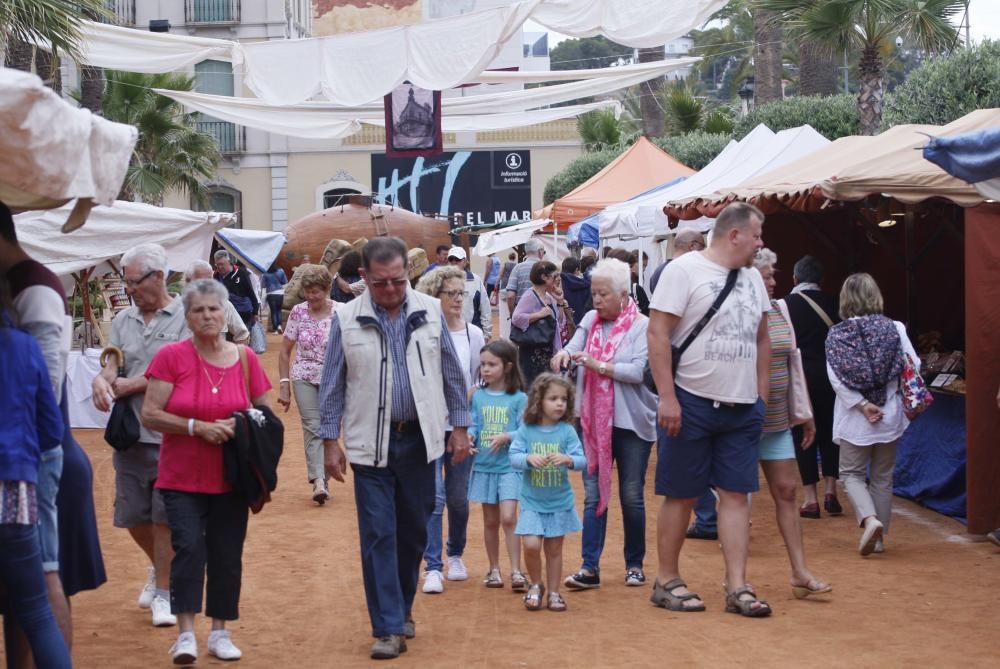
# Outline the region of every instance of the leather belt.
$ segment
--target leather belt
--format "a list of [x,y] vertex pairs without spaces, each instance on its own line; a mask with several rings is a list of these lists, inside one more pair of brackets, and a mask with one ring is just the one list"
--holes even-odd
[[412,434],[420,432],[420,426],[419,421],[392,421],[391,426],[391,430],[394,432],[404,434]]

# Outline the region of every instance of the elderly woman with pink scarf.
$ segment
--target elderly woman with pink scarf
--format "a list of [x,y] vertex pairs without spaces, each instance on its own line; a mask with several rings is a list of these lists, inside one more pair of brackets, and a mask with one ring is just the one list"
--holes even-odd
[[606,259],[597,263],[590,279],[594,309],[584,316],[570,342],[551,361],[552,370],[563,370],[573,363],[582,368],[577,375],[582,437],[588,464],[584,474],[585,494],[581,570],[566,579],[565,586],[576,591],[600,587],[600,558],[603,551],[612,485],[612,465],[616,461],[624,527],[625,586],[641,586],[647,581],[642,568],[645,552],[645,477],[652,444],[656,437],[655,425],[657,400],[642,384],[642,375],[647,359],[646,335],[648,319],[640,313],[629,293],[631,278],[629,266],[618,260]]

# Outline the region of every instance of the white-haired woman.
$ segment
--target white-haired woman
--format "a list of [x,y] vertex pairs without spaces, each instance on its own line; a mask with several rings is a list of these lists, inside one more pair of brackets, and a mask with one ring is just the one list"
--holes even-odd
[[[182,296],[184,314],[193,338],[163,346],[152,359],[146,372],[148,382],[142,416],[145,426],[163,433],[156,488],[162,492],[175,553],[170,569],[171,609],[178,619],[181,631],[171,651],[175,664],[192,664],[197,656],[197,643],[194,634],[194,616],[202,610],[202,593],[207,591],[205,611],[212,619],[212,630],[208,639],[208,653],[222,660],[240,659],[242,653],[232,642],[224,624],[237,619],[242,573],[242,553],[247,529],[248,505],[242,494],[234,491],[224,474],[222,445],[234,436],[234,413],[253,405],[269,406],[267,394],[272,386],[253,352],[245,347],[246,379],[238,346],[221,339],[227,289],[214,280],[196,280],[186,286]],[[206,566],[209,579],[205,588]]]
[[617,465],[624,531],[625,585],[642,586],[646,580],[643,569],[646,521],[644,502],[645,477],[652,444],[655,440],[656,398],[641,382],[647,359],[647,317],[643,316],[629,294],[631,279],[629,265],[618,260],[606,259],[598,262],[591,275],[591,289],[594,308],[583,317],[574,335],[566,347],[552,358],[551,368],[558,372],[572,361],[584,369],[577,378],[582,434],[588,465],[584,473],[585,491],[581,569],[564,581],[569,589],[592,589],[600,586],[600,560],[605,540],[613,463]]
[[[763,431],[759,445],[759,458],[775,507],[776,521],[785,543],[792,570],[790,582],[795,597],[800,598],[832,591],[832,586],[814,577],[807,567],[796,496],[799,482],[798,469],[791,432],[789,404],[790,370],[789,360],[792,353],[793,336],[791,323],[783,315],[781,309],[773,299],[778,256],[770,249],[762,248],[754,259],[754,265],[760,272],[771,300],[771,308],[766,316],[771,344],[770,381]],[[815,425],[811,420],[804,424],[803,448],[809,449],[815,437]]]
[[[427,525],[427,542],[424,557],[425,567],[423,592],[431,594],[443,592],[442,529],[442,514],[447,505],[449,523],[447,547],[448,579],[454,581],[467,580],[468,572],[462,558],[466,542],[469,511],[468,490],[473,458],[467,458],[460,463],[453,463],[450,452],[446,452],[435,467],[436,479],[436,503]],[[460,266],[441,266],[421,276],[417,286],[418,291],[438,298],[465,377],[466,387],[471,388],[479,384],[479,354],[485,343],[482,330],[464,320],[463,313],[466,274]]]

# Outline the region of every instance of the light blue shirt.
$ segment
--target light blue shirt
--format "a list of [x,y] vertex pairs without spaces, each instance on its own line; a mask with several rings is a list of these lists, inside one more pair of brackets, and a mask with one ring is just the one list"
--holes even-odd
[[542,468],[533,468],[527,464],[528,455],[558,453],[569,454],[573,460],[572,469],[583,470],[587,463],[581,443],[574,428],[565,421],[553,426],[523,425],[516,431],[509,452],[510,463],[515,470],[524,471],[520,496],[522,508],[541,513],[552,513],[574,509],[575,498],[568,476],[568,468],[564,465],[548,465]]
[[496,392],[481,388],[473,395],[471,404],[472,422],[470,437],[478,450],[473,465],[475,471],[487,473],[508,473],[513,471],[509,457],[509,445],[503,447],[495,453],[490,452],[490,442],[497,435],[503,433],[513,433],[521,426],[523,414],[527,404],[527,395],[521,391],[513,393]]

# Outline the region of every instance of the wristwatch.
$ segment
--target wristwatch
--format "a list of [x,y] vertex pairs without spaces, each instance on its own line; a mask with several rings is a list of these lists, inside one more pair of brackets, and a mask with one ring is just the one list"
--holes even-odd
[[607,369],[607,365],[605,362],[601,362],[599,366],[598,371],[600,375],[606,375]]

